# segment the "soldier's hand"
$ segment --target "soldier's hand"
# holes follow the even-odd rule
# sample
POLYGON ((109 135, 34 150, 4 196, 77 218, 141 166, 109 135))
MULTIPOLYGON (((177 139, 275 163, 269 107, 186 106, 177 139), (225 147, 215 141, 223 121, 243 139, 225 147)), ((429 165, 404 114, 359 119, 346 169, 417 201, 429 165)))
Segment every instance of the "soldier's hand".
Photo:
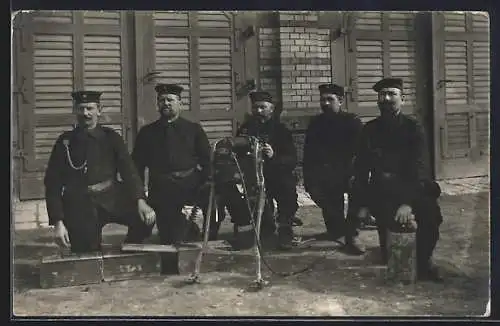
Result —
POLYGON ((366 220, 368 219, 370 215, 369 214, 369 209, 366 207, 360 207, 358 211, 358 219, 362 221, 366 220))
POLYGON ((147 225, 151 225, 155 223, 156 219, 156 215, 154 210, 148 205, 144 199, 139 199, 138 204, 138 211, 141 218, 147 225))
POLYGON ((395 220, 402 225, 409 225, 414 219, 414 218, 411 207, 407 205, 401 205, 398 209, 395 216, 395 220))
POLYGON ((56 242, 60 245, 61 245, 65 247, 69 247, 70 245, 69 235, 67 230, 63 222, 64 221, 58 221, 55 227, 55 234, 56 242))
POLYGON ((265 154, 268 158, 272 158, 274 154, 273 148, 272 148, 270 144, 266 143, 265 143, 262 150, 263 150, 264 156, 265 154))

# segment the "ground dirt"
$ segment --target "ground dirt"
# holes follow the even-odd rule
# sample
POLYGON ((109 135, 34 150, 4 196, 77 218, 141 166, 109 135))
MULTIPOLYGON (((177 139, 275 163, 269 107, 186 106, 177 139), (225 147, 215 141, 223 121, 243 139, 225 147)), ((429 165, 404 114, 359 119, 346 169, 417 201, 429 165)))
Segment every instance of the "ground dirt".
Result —
MULTIPOLYGON (((202 274, 201 285, 184 285, 185 276, 179 275, 46 290, 36 289, 29 277, 30 272, 20 267, 16 269, 14 280, 13 305, 14 314, 18 316, 48 315, 69 316, 244 316, 405 316, 409 315, 446 316, 479 316, 483 314, 489 297, 489 245, 490 234, 489 193, 441 197, 441 203, 445 220, 441 228, 441 238, 435 253, 435 262, 441 269, 446 281, 442 284, 420 282, 412 286, 389 284, 383 281, 374 262, 378 256, 376 230, 362 230, 360 237, 369 249, 364 258, 350 259, 340 253, 330 254, 319 262, 309 271, 294 276, 284 277, 273 275, 264 267, 264 276, 271 283, 261 291, 254 292, 248 287, 254 279, 253 269, 227 265, 227 271, 208 271, 202 274)), ((297 228, 297 232, 307 235, 323 232, 324 228, 318 207, 301 207, 298 214, 305 222, 303 227, 297 228)), ((298 270, 311 262, 312 258, 292 258, 280 261, 279 266, 271 264, 274 269, 279 271, 298 270)), ((16 232, 16 243, 21 247, 23 242, 48 239, 39 232, 16 232)), ((18 249, 15 260, 26 261, 44 253, 31 253, 31 258, 18 249)), ((228 233, 231 229, 227 224, 221 232, 228 233)))

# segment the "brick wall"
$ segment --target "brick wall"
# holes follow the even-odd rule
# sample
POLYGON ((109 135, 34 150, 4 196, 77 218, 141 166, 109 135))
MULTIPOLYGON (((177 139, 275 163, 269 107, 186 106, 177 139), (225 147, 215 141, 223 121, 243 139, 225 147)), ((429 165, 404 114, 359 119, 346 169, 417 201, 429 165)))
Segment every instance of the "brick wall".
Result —
POLYGON ((274 28, 260 28, 259 33, 259 56, 260 68, 259 66, 260 85, 261 89, 268 91, 277 102, 277 106, 280 106, 281 98, 280 86, 281 72, 280 64, 281 66, 280 55, 280 33, 278 29, 274 28))
POLYGON ((270 16, 270 20, 267 25, 259 29, 260 81, 261 88, 270 92, 275 100, 278 110, 282 110, 280 119, 287 124, 294 134, 294 139, 298 154, 299 166, 295 171, 300 185, 302 179, 301 163, 303 155, 304 131, 307 127, 310 117, 319 113, 319 93, 318 86, 323 83, 328 83, 333 81, 332 71, 331 44, 330 30, 318 28, 319 13, 304 11, 295 12, 280 11, 275 18, 270 16))
MULTIPOLYGON (((329 30, 310 27, 279 27, 280 41, 280 45, 282 93, 283 109, 288 110, 300 109, 301 111, 306 110, 312 110, 317 111, 319 104, 319 93, 318 88, 319 84, 331 82, 332 78, 331 71, 331 58, 330 51, 329 30)), ((293 22, 308 22, 313 26, 318 19, 318 13, 296 14, 292 15, 285 13, 280 13, 280 25, 293 25, 293 22)))

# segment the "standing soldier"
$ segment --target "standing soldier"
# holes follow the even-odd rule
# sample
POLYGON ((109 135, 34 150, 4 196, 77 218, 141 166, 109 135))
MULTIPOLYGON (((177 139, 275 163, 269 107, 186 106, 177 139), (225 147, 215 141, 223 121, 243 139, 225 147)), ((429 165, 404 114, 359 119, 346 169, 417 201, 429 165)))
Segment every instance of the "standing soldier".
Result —
POLYGON ((363 130, 360 148, 355 161, 355 183, 357 207, 361 207, 359 211, 360 218, 366 217, 369 210, 376 219, 383 262, 387 264, 388 256, 386 243, 388 229, 410 224, 415 220, 418 226, 416 235, 417 239, 417 274, 419 279, 437 281, 441 280, 436 268, 431 263, 432 254, 439 237, 439 227, 442 222, 442 216, 437 200, 440 194, 439 185, 431 179, 431 175, 423 127, 416 120, 401 113, 401 107, 404 101, 402 79, 384 78, 372 87, 378 94, 378 105, 381 115, 366 124, 363 130))
POLYGON ((154 224, 155 213, 146 203, 142 184, 121 136, 112 129, 99 125, 98 121, 102 108, 100 101, 101 92, 80 91, 72 93, 74 106, 73 110, 77 117, 78 125, 74 130, 63 133, 57 140, 50 156, 44 180, 49 224, 55 226, 56 239, 66 246, 71 246, 72 252, 83 253, 101 250, 102 227, 108 223, 126 224, 129 228, 125 243, 140 243, 150 235, 154 224), (123 182, 119 182, 117 176, 118 172, 123 182))
POLYGON ((149 188, 148 199, 157 216, 157 226, 162 244, 172 244, 185 241, 188 230, 188 221, 182 212, 184 206, 199 197, 201 186, 208 181, 210 174, 210 147, 208 139, 201 125, 180 117, 182 106, 181 97, 182 87, 174 84, 158 84, 155 88, 157 95, 157 102, 160 118, 154 122, 143 127, 138 134, 132 156, 139 172, 140 177, 144 180, 145 167, 149 167, 149 188))
POLYGON ((365 249, 356 236, 359 225, 359 221, 350 202, 347 221, 344 217, 344 193, 349 193, 349 185, 352 174, 352 163, 356 146, 357 146, 363 125, 359 118, 355 114, 343 112, 341 108, 344 97, 344 91, 342 87, 334 84, 324 84, 319 86, 320 96, 320 102, 322 113, 312 120, 306 132, 304 148, 304 178, 305 188, 315 203, 321 208, 328 236, 333 241, 345 235, 346 252, 354 254, 363 254, 365 249))

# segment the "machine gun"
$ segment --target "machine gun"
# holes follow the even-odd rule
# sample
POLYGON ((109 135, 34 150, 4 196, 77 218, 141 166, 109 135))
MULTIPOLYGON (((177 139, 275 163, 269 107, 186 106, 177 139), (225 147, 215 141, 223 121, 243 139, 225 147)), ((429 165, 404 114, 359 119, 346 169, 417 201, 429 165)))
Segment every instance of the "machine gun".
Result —
POLYGON ((247 208, 250 214, 250 219, 255 235, 256 240, 254 246, 254 250, 256 262, 256 278, 255 283, 258 288, 262 288, 265 283, 262 277, 261 267, 260 236, 260 229, 266 197, 263 169, 263 162, 262 148, 263 140, 252 136, 244 136, 232 138, 224 138, 216 141, 211 147, 211 153, 212 175, 210 179, 210 187, 208 207, 206 215, 206 220, 204 228, 204 235, 202 247, 198 255, 195 263, 194 270, 188 281, 191 283, 199 283, 199 273, 202 261, 203 255, 207 251, 211 224, 211 215, 214 210, 216 215, 215 221, 218 221, 218 213, 216 197, 216 185, 228 182, 235 182, 241 185, 246 200, 247 208), (243 174, 243 170, 247 172, 243 174))

